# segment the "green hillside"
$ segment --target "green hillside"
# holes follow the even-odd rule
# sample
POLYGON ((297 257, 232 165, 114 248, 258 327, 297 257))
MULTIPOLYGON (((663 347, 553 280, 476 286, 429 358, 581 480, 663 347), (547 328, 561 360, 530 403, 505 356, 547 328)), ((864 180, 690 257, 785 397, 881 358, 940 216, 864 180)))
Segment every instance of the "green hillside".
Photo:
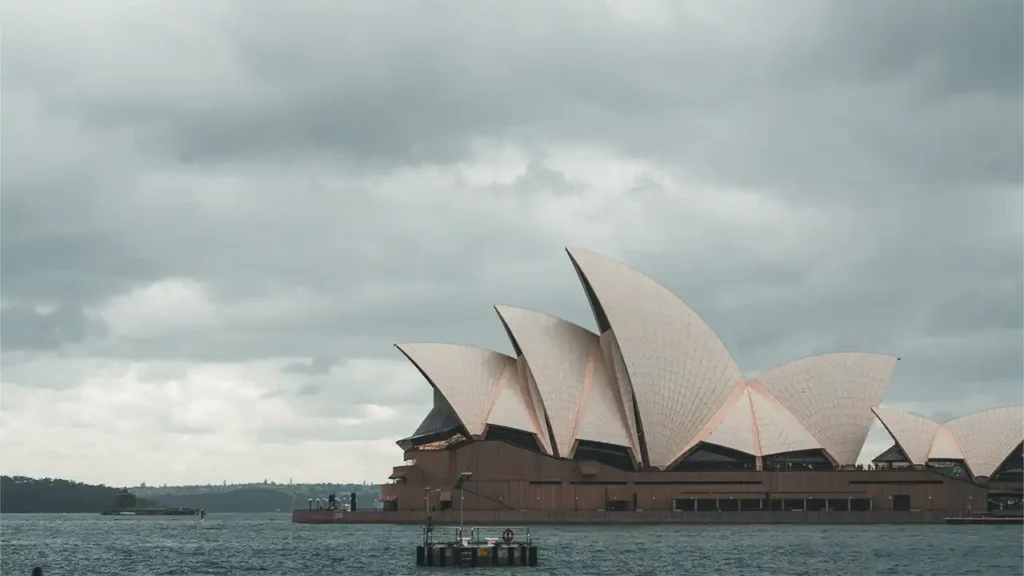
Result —
MULTIPOLYGON (((351 492, 357 493, 357 507, 361 509, 373 508, 381 486, 369 484, 276 484, 265 481, 261 483, 153 487, 147 486, 129 487, 139 499, 138 507, 154 506, 202 508, 211 513, 222 512, 290 512, 293 507, 305 508, 309 498, 324 498, 333 493, 346 504, 351 492)), ((36 479, 18 476, 1 476, 0 481, 0 513, 98 513, 112 508, 117 488, 100 485, 92 485, 61 479, 36 479)))
MULTIPOLYGON (((91 485, 69 480, 48 478, 36 479, 20 476, 5 476, 0 476, 0 513, 99 513, 113 508, 117 488, 100 485, 91 485)), ((138 503, 140 507, 158 505, 149 499, 140 499, 138 503)))
POLYGON ((202 508, 211 513, 220 512, 260 512, 291 511, 294 507, 305 508, 309 499, 325 498, 332 493, 347 503, 350 492, 356 492, 358 509, 372 508, 379 494, 379 486, 349 485, 246 485, 198 487, 194 486, 147 488, 132 488, 138 495, 158 501, 168 506, 202 508))

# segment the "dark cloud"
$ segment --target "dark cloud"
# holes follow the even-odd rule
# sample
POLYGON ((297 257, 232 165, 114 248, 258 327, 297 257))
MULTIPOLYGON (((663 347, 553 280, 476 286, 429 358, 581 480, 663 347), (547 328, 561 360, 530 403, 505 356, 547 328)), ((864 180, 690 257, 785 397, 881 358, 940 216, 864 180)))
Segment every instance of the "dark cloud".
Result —
POLYGON ((79 309, 68 306, 59 306, 52 310, 40 311, 25 305, 14 305, 0 311, 0 337, 4 350, 13 351, 27 350, 36 351, 55 351, 72 344, 80 343, 90 336, 102 336, 105 329, 103 325, 90 319, 79 309))
POLYGON ((284 365, 281 369, 281 373, 292 374, 321 375, 330 374, 334 366, 336 361, 330 357, 322 356, 317 356, 310 359, 309 363, 299 362, 291 363, 284 365))
MULTIPOLYGON (((784 12, 745 4, 743 15, 701 3, 664 7, 660 24, 643 20, 635 4, 489 2, 430 7, 404 2, 286 4, 257 0, 218 4, 156 3, 139 10, 78 15, 92 25, 58 21, 22 1, 8 14, 5 38, 4 194, 0 230, 4 350, 76 347, 77 352, 125 359, 236 360, 259 358, 312 358, 308 364, 281 360, 280 371, 295 378, 294 394, 313 401, 342 390, 382 401, 380 388, 353 385, 344 358, 401 359, 389 345, 397 341, 440 340, 511 350, 490 305, 504 303, 541 309, 593 327, 588 306, 562 247, 571 244, 620 258, 672 288, 709 321, 747 371, 756 372, 808 354, 851 349, 903 355, 892 390, 894 399, 957 398, 966 383, 1000 397, 1017 397, 1024 364, 1022 217, 1022 42, 1020 2, 997 0, 980 7, 959 2, 793 2, 784 12), (211 311, 200 326, 126 335, 102 312, 111 300, 166 278, 192 279, 204 286, 211 311), (165 28, 168 21, 184 22, 179 38, 165 28), (56 306, 61 315, 35 313, 38 306, 56 306)), ((157 294, 147 305, 165 310, 165 322, 184 316, 182 302, 157 294)))

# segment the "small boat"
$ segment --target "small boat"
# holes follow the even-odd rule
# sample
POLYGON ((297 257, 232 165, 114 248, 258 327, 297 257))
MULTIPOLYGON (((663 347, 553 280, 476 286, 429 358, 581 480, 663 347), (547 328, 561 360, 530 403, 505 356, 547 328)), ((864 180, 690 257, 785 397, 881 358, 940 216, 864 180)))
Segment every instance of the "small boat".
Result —
POLYGON ((138 507, 137 497, 126 488, 116 493, 114 507, 110 510, 101 512, 101 515, 120 516, 189 516, 196 515, 198 511, 194 509, 181 507, 176 508, 158 507, 138 507))

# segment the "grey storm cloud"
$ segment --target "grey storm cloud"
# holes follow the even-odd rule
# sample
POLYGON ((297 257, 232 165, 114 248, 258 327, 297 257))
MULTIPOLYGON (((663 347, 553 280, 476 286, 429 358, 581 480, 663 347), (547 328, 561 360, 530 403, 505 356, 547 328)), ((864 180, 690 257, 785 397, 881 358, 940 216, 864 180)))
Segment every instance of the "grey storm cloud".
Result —
POLYGON ((619 207, 593 220, 585 238, 659 280, 707 318, 746 370, 758 371, 807 354, 849 349, 890 352, 904 357, 889 397, 956 399, 968 388, 1019 403, 1024 372, 1022 30, 1021 2, 788 2, 785 10, 749 3, 570 2, 373 2, 285 3, 267 0, 203 3, 184 0, 57 19, 25 2, 5 2, 3 196, 0 217, 4 352, 54 350, 130 359, 234 360, 273 357, 312 359, 280 366, 307 397, 344 387, 344 358, 399 358, 390 345, 396 341, 441 340, 510 349, 491 306, 498 303, 535 307, 593 327, 585 299, 562 247, 581 237, 539 219, 558 200, 584 213, 599 201, 578 177, 545 161, 550 148, 593 148, 653 165, 684 183, 679 189, 644 175, 618 192, 640 215, 616 224, 619 207), (253 305, 188 335, 118 336, 95 311, 115 297, 166 278, 195 278, 218 304, 275 302, 287 312, 261 313, 253 305), (512 145, 526 156, 524 172, 511 182, 479 183, 430 175, 432 168, 471 162, 481 146, 512 145), (764 202, 724 208, 723 223, 705 219, 681 189, 733 190, 764 202))
POLYGON ((66 344, 81 342, 91 334, 103 333, 103 326, 89 319, 78 309, 62 305, 51 311, 39 311, 27 306, 10 306, 0 311, 0 338, 5 348, 17 350, 33 350, 40 351, 55 350, 66 344))
POLYGON ((316 375, 323 375, 330 374, 336 362, 332 359, 324 356, 318 356, 310 359, 308 363, 304 362, 297 362, 284 365, 281 369, 281 373, 316 375))

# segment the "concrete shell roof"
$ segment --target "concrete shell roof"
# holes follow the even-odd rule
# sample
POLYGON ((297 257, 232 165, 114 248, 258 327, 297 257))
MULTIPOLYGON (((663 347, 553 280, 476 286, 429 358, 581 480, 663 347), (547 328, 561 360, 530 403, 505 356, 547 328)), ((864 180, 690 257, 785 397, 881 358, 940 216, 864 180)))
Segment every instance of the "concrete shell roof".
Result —
POLYGON ((576 441, 584 439, 630 447, 637 458, 645 447, 647 466, 670 468, 700 441, 715 442, 746 452, 765 455, 813 448, 825 449, 838 464, 855 464, 873 421, 870 409, 880 403, 897 359, 881 354, 843 353, 814 356, 786 364, 748 382, 721 339, 689 306, 653 279, 617 261, 583 250, 567 250, 595 315, 600 335, 555 317, 525 309, 496 306, 519 358, 476 348, 446 344, 402 344, 397 346, 443 394, 471 434, 481 436, 489 423, 526 429, 537 434, 546 452, 571 455, 576 441))
POLYGON ((928 460, 945 459, 963 459, 975 477, 988 477, 995 472, 1005 459, 1024 439, 1024 406, 1011 406, 975 412, 944 423, 937 422, 915 414, 884 407, 875 408, 875 413, 898 445, 902 448, 913 464, 925 464, 928 460))
POLYGON ((974 475, 980 477, 988 477, 995 472, 1012 450, 1024 440, 1024 406, 1013 406, 980 411, 947 422, 944 427, 952 433, 963 453, 964 459, 974 475))
POLYGON ((939 423, 915 414, 903 412, 882 406, 872 408, 874 413, 910 461, 914 464, 923 464, 927 461, 938 431, 942 427, 939 423))
MULTIPOLYGON (((671 465, 707 433, 713 420, 745 378, 723 342, 693 310, 668 290, 645 275, 611 259, 581 250, 569 250, 597 314, 602 311, 623 355, 627 378, 636 400, 651 465, 661 468, 671 465)), ((788 417, 778 416, 789 423, 789 436, 802 435, 801 445, 810 445, 806 432, 840 464, 855 464, 874 420, 870 408, 880 403, 893 372, 896 358, 888 355, 859 353, 838 353, 810 357, 788 363, 757 378, 759 385, 782 407, 801 424, 797 428, 788 417)))
POLYGON ((834 353, 803 358, 778 367, 756 378, 772 396, 778 399, 820 443, 839 465, 851 465, 856 463, 874 420, 871 408, 880 404, 894 370, 897 359, 889 355, 861 353, 834 353))
POLYGON ((722 446, 757 456, 763 456, 823 448, 821 444, 799 420, 757 382, 753 381, 739 385, 709 424, 704 434, 699 434, 692 442, 692 446, 702 441, 722 446))
POLYGON ((526 309, 507 306, 495 306, 496 311, 507 329, 514 346, 524 360, 539 392, 544 411, 548 418, 559 455, 568 457, 573 454, 576 441, 581 439, 621 446, 632 449, 626 416, 614 377, 605 368, 599 336, 575 324, 547 314, 526 309))
POLYGON ((708 325, 680 299, 649 277, 621 263, 593 253, 580 250, 568 250, 569 254, 592 293, 588 295, 603 311, 618 343, 636 402, 651 467, 667 468, 682 456, 690 442, 709 421, 744 376, 723 343, 708 325))
POLYGON ((470 434, 478 437, 484 435, 489 424, 524 430, 537 435, 539 444, 546 450, 550 448, 540 424, 544 416, 536 414, 534 402, 527 383, 520 378, 515 358, 489 350, 447 343, 407 343, 395 345, 420 371, 424 376, 446 399, 470 434))

